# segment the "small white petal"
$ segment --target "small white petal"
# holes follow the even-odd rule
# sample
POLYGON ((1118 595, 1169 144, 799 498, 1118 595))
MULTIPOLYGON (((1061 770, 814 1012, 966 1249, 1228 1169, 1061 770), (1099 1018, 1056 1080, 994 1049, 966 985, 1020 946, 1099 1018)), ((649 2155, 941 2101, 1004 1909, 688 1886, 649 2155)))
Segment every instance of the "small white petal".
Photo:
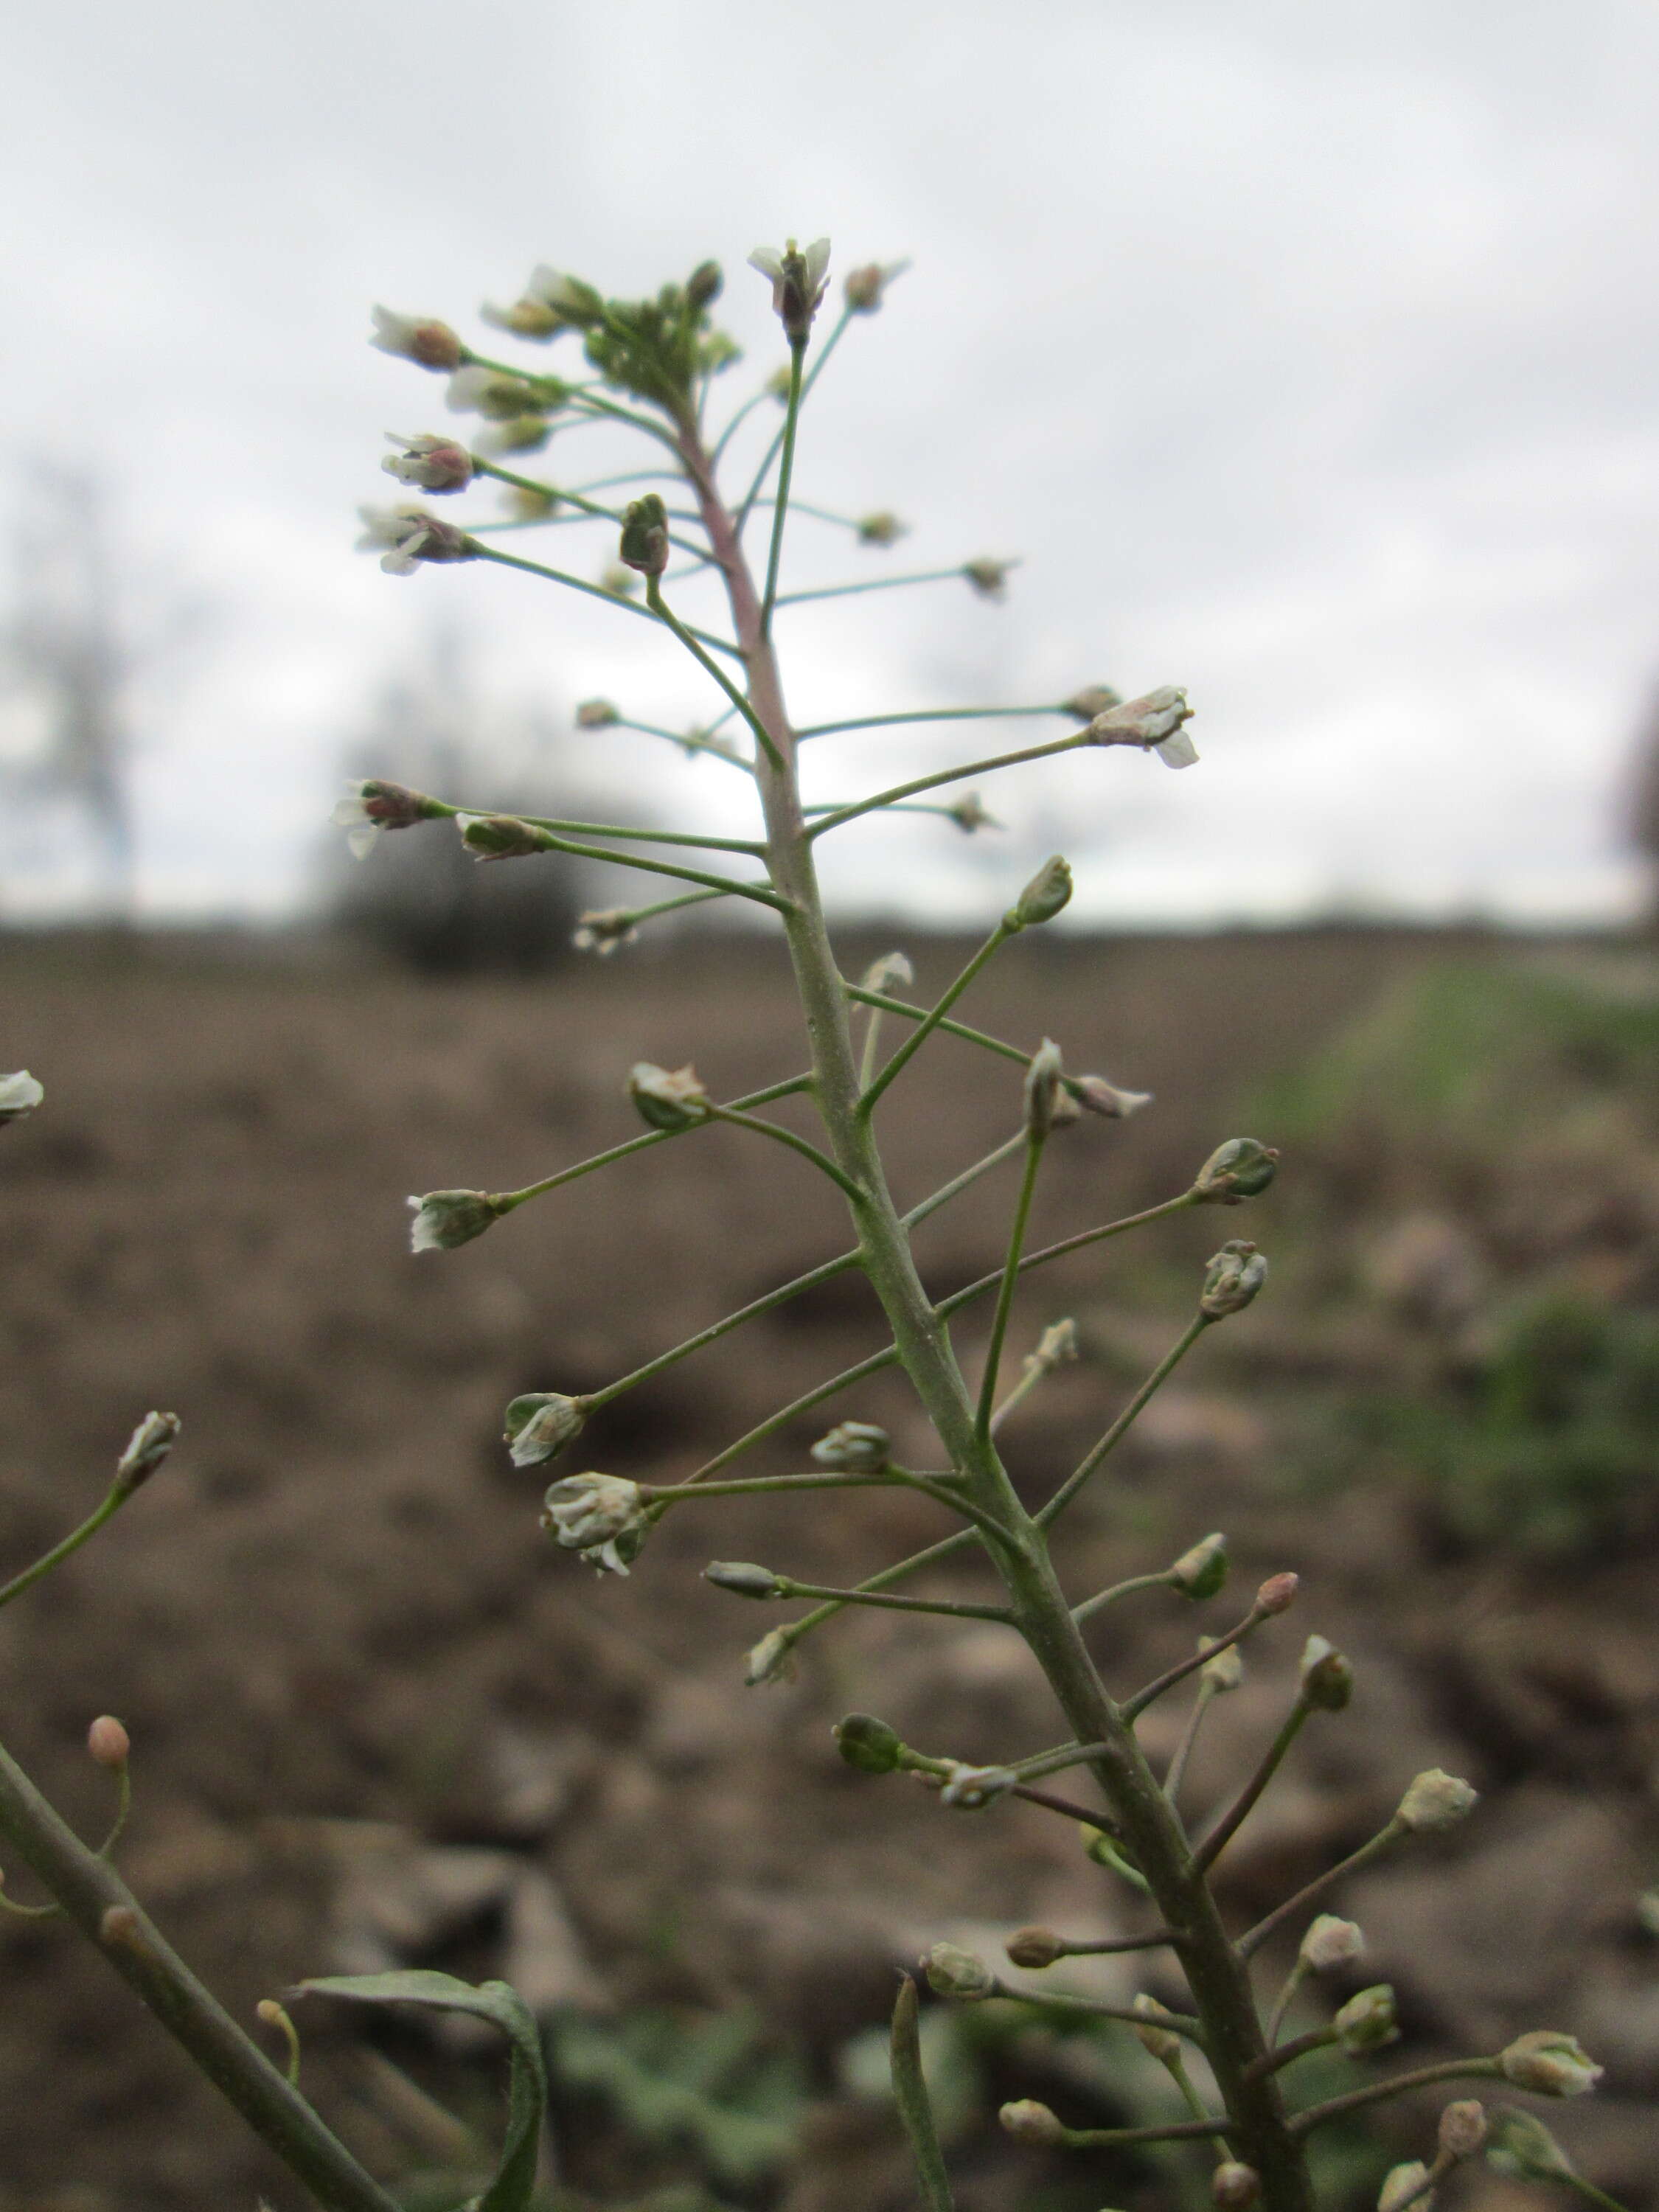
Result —
POLYGON ((775 283, 781 277, 782 270, 781 255, 776 249, 757 247, 748 256, 748 264, 775 283))
POLYGON ((365 821, 349 829, 347 835, 347 845, 353 857, 360 861, 367 859, 382 835, 383 824, 365 821))
POLYGON ((811 243, 805 250, 805 258, 809 287, 815 291, 823 284, 830 258, 831 242, 828 237, 821 237, 811 243))
POLYGON ((1184 730, 1178 730, 1158 743, 1152 748, 1166 766, 1173 769, 1185 769, 1198 763, 1199 756, 1195 746, 1184 730))

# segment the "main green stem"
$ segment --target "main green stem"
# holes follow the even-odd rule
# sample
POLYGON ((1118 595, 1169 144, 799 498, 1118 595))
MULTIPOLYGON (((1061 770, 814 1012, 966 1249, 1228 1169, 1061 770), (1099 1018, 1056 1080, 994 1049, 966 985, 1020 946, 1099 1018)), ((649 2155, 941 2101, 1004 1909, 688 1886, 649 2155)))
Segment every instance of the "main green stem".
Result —
POLYGON ((977 1428, 975 1401, 914 1262, 907 1232, 888 1188, 871 1118, 863 1112, 845 988, 830 940, 796 771, 796 735, 789 722, 776 656, 763 617, 763 604, 695 423, 684 423, 678 444, 726 593, 748 678, 748 704, 769 733, 776 758, 763 753, 755 763, 767 830, 766 860, 774 890, 787 903, 782 919, 810 1042, 815 1092, 834 1158, 860 1194, 850 1201, 862 1265, 887 1315, 900 1358, 968 1494, 1012 1534, 998 1558, 1016 1624, 1040 1663, 1078 1742, 1103 1747, 1091 1770, 1167 1925, 1175 1931, 1237 2155, 1261 2174, 1263 2212, 1315 2212, 1305 2156, 1290 2130, 1275 2079, 1250 2070, 1267 2053, 1246 1968, 1232 1946, 1178 1820, 1134 1738, 1102 1683, 1051 1566, 1043 1533, 1021 1504, 991 1437, 977 1428))

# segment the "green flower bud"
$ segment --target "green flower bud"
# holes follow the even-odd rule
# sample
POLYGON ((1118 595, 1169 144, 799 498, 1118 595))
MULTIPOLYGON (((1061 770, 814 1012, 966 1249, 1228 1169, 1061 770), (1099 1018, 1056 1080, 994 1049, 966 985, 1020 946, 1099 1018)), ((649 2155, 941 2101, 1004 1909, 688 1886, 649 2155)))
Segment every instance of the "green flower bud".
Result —
MULTIPOLYGON (((1210 1684, 1213 1694, 1225 1693, 1238 1687, 1243 1677, 1243 1662, 1237 1644, 1225 1646, 1206 1662, 1200 1670, 1200 1680, 1210 1684)), ((1200 1641, 1200 1647, 1213 1640, 1206 1638, 1200 1641)))
POLYGON ((1309 1927, 1299 1948, 1299 1958, 1310 1972, 1323 1972, 1358 1959, 1364 1950, 1364 1935, 1358 1924, 1334 1915, 1322 1914, 1309 1927))
POLYGON ((1565 2098, 1579 2096, 1591 2091, 1606 2069, 1592 2060, 1573 2037, 1556 2031, 1534 2031, 1519 2037, 1499 2054, 1499 2064, 1504 2077, 1516 2086, 1539 2094, 1565 2098))
POLYGON ((526 857, 553 849, 553 834, 511 816, 482 816, 463 813, 454 817, 465 847, 479 862, 500 861, 516 857, 526 857))
POLYGON ((1419 1774, 1409 1785, 1395 1814, 1395 1821, 1411 1832, 1420 1833, 1441 1833, 1462 1823, 1478 1801, 1478 1794, 1469 1784, 1437 1768, 1419 1774))
POLYGON ((1229 2159, 1216 2167, 1212 2174, 1211 2191, 1212 2202, 1219 2212, 1249 2212, 1260 2199, 1261 2177, 1255 2168, 1229 2159))
POLYGON ((1351 1662, 1323 1638, 1316 1634, 1308 1638, 1300 1662, 1301 1692, 1307 1704, 1317 1710, 1340 1712, 1351 1703, 1354 1678, 1351 1662))
POLYGON ((848 1420, 838 1425, 811 1447, 811 1455, 817 1463, 828 1468, 853 1472, 877 1472, 890 1464, 890 1441, 887 1432, 877 1425, 848 1420))
POLYGON ((1000 2108, 999 2118, 1001 2126, 1014 2140, 1026 2146, 1039 2148, 1062 2146, 1066 2139, 1066 2130, 1049 2107, 1037 2100, 1027 2099, 1006 2103, 1000 2108))
POLYGON ((1056 1125, 1056 1103, 1060 1093, 1063 1059, 1059 1046, 1046 1037, 1028 1066, 1024 1087, 1024 1119, 1027 1133, 1033 1137, 1047 1137, 1056 1125))
POLYGON ((624 566, 649 576, 659 576, 667 566, 670 553, 666 510, 660 495, 652 493, 629 502, 624 509, 618 556, 624 566))
POLYGON ((1203 1164, 1192 1188, 1200 1202, 1232 1205, 1263 1193, 1273 1180, 1279 1156, 1278 1150, 1251 1138, 1236 1138, 1222 1143, 1203 1164))
POLYGON ((521 1468, 541 1464, 554 1458, 581 1433, 586 1420, 589 1401, 555 1393, 529 1393, 514 1398, 505 1409, 503 1440, 509 1445, 513 1464, 521 1468))
POLYGON ((1182 2038, 1157 2023, 1160 2017, 1169 2017, 1169 2009, 1148 1994, 1139 1993, 1133 2000, 1133 2010, 1142 2018, 1132 2027, 1132 2033, 1151 2055, 1167 2066, 1181 2059, 1182 2053, 1182 2038))
POLYGON ((1064 1941, 1053 1929, 1034 1925, 1023 1928, 1008 1938, 1005 1948, 1011 1963, 1024 1969, 1039 1972, 1068 1954, 1064 1941))
POLYGON ((1122 703, 1121 695, 1109 685, 1097 684, 1085 686, 1069 698, 1060 703, 1062 711, 1081 722, 1088 723, 1122 703))
POLYGON ((769 1632, 746 1655, 744 1682, 750 1686, 774 1686, 794 1679, 795 1668, 793 1651, 795 1639, 787 1628, 769 1632))
POLYGON ((963 564, 961 573, 978 596, 994 601, 1000 601, 1005 597, 1007 575, 1017 562, 980 557, 963 564))
POLYGON ((1226 1582, 1229 1568, 1225 1537, 1216 1531, 1185 1552, 1167 1571, 1172 1586, 1194 1602, 1206 1600, 1218 1593, 1226 1582))
POLYGON ((611 726, 621 720, 620 711, 611 701, 602 698, 594 698, 580 702, 575 711, 575 722, 578 728, 587 729, 611 726))
POLYGON ((879 1775, 897 1771, 905 1747, 896 1732, 887 1723, 867 1713, 852 1713, 836 1724, 832 1729, 842 1759, 861 1772, 879 1775))
POLYGON ((1401 2212, 1406 2206, 1423 2208, 1423 2212, 1431 2212, 1434 2194, 1429 2187, 1430 2175, 1428 2167, 1420 2160, 1413 2160, 1395 2166, 1385 2179, 1377 2199, 1377 2212, 1401 2212))
POLYGON ((1212 1322, 1242 1310, 1252 1302, 1265 1284, 1268 1272, 1267 1261, 1251 1242, 1231 1239, 1209 1261, 1200 1299, 1200 1311, 1212 1322))
POLYGON ((1003 917, 1006 928, 1014 932, 1049 921, 1063 909, 1073 895, 1073 879, 1069 865, 1062 857, 1051 858, 1025 887, 1013 908, 1003 917))
POLYGON ((781 1578, 770 1571, 752 1563, 714 1562, 704 1571, 704 1578, 729 1592, 757 1600, 781 1598, 787 1593, 781 1578))
POLYGON ((709 259, 700 264, 691 273, 685 288, 688 302, 694 310, 700 312, 713 303, 723 289, 723 272, 718 262, 709 259))
POLYGON ((1453 2160, 1467 2159, 1480 2150, 1488 2135, 1488 2124, 1483 2106, 1478 2100, 1460 2100, 1448 2105, 1442 2112, 1437 2136, 1439 2151, 1446 2159, 1453 2160))
POLYGON ((1394 1990, 1389 1984, 1376 1984, 1361 1990, 1337 2011, 1333 2021, 1341 2049, 1351 2054, 1386 2045, 1398 2039, 1394 1990))
POLYGON ((499 1217, 501 1209, 496 1200, 488 1194, 469 1189, 453 1189, 409 1197, 407 1203, 415 1214, 410 1225, 410 1249, 415 1253, 434 1249, 453 1249, 483 1235, 499 1217))
POLYGON ((677 1133, 693 1127, 708 1118, 708 1094, 690 1063, 672 1073, 651 1063, 639 1062, 631 1069, 625 1089, 642 1119, 653 1128, 677 1133))
POLYGON ((939 1995, 964 2001, 976 2001, 993 1996, 998 1988, 997 1978, 978 1956, 952 1943, 940 1942, 934 1945, 920 1962, 931 1988, 939 1995))
POLYGON ((885 548, 907 533, 907 527, 897 516, 890 511, 884 510, 872 513, 860 519, 856 526, 859 542, 885 548))
POLYGON ((1516 2178, 1538 2180, 1570 2179, 1575 2177, 1575 2168, 1544 2124, 1531 2113, 1507 2106, 1494 2115, 1487 2150, 1487 2163, 1497 2171, 1516 2178))
POLYGON ((141 1487, 168 1456, 182 1429, 181 1419, 173 1413, 148 1413, 133 1432, 117 1464, 114 1484, 126 1498, 141 1487))

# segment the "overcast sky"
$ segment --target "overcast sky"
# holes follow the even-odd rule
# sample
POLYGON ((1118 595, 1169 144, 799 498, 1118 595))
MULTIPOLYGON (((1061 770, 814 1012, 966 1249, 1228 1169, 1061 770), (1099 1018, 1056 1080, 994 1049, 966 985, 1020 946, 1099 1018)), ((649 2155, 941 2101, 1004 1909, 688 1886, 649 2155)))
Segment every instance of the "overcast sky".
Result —
MULTIPOLYGON (((704 681, 639 621, 483 566, 390 579, 352 548, 356 502, 397 495, 378 469, 381 431, 446 428, 441 382, 366 346, 369 301, 447 317, 472 336, 481 299, 511 300, 538 259, 628 294, 715 255, 728 270, 720 316, 746 349, 723 391, 741 398, 782 354, 750 246, 830 234, 837 268, 908 254, 915 266, 838 353, 804 426, 799 489, 848 512, 893 507, 914 534, 884 554, 801 519, 788 548, 797 586, 992 554, 1024 556, 1001 608, 954 583, 801 609, 781 629, 798 720, 914 706, 1052 699, 1089 680, 1189 687, 1200 766, 1093 752, 983 787, 1009 832, 966 842, 947 823, 907 818, 848 831, 830 872, 843 898, 981 913, 1054 844, 1079 864, 1079 912, 1130 921, 1274 916, 1346 903, 1575 920, 1629 912, 1637 879, 1617 830, 1631 737, 1659 665, 1659 12, 1650 0, 1462 6, 1330 0, 1027 0, 630 3, 286 1, 281 9, 99 1, 14 13, 6 49, 4 439, 17 474, 30 454, 92 460, 107 473, 135 623, 150 629, 170 602, 209 607, 210 624, 137 686, 145 902, 153 912, 280 912, 297 897, 353 735, 390 669, 416 666, 434 625, 458 624, 483 690, 559 708, 595 691, 678 726, 711 711, 704 681)), ((741 819, 740 780, 640 737, 584 736, 562 773, 588 793, 602 765, 647 805, 708 823, 741 819)), ((825 744, 814 792, 836 797, 959 757, 948 731, 825 744)), ((14 868, 0 911, 40 910, 71 884, 59 854, 14 868)), ((554 476, 604 464, 593 432, 573 432, 544 458, 554 476)), ((592 575, 610 546, 568 530, 547 542, 592 575)))

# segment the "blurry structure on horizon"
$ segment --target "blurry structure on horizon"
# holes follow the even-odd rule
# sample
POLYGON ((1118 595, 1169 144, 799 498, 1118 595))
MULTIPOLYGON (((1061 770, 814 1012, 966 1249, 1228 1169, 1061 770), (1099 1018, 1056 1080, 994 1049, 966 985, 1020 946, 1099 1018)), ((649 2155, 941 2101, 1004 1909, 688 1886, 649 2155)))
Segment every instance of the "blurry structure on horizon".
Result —
POLYGON ((1628 829, 1632 843, 1648 868, 1648 879, 1645 921, 1650 930, 1659 931, 1659 683, 1652 686, 1637 736, 1630 798, 1628 829))

